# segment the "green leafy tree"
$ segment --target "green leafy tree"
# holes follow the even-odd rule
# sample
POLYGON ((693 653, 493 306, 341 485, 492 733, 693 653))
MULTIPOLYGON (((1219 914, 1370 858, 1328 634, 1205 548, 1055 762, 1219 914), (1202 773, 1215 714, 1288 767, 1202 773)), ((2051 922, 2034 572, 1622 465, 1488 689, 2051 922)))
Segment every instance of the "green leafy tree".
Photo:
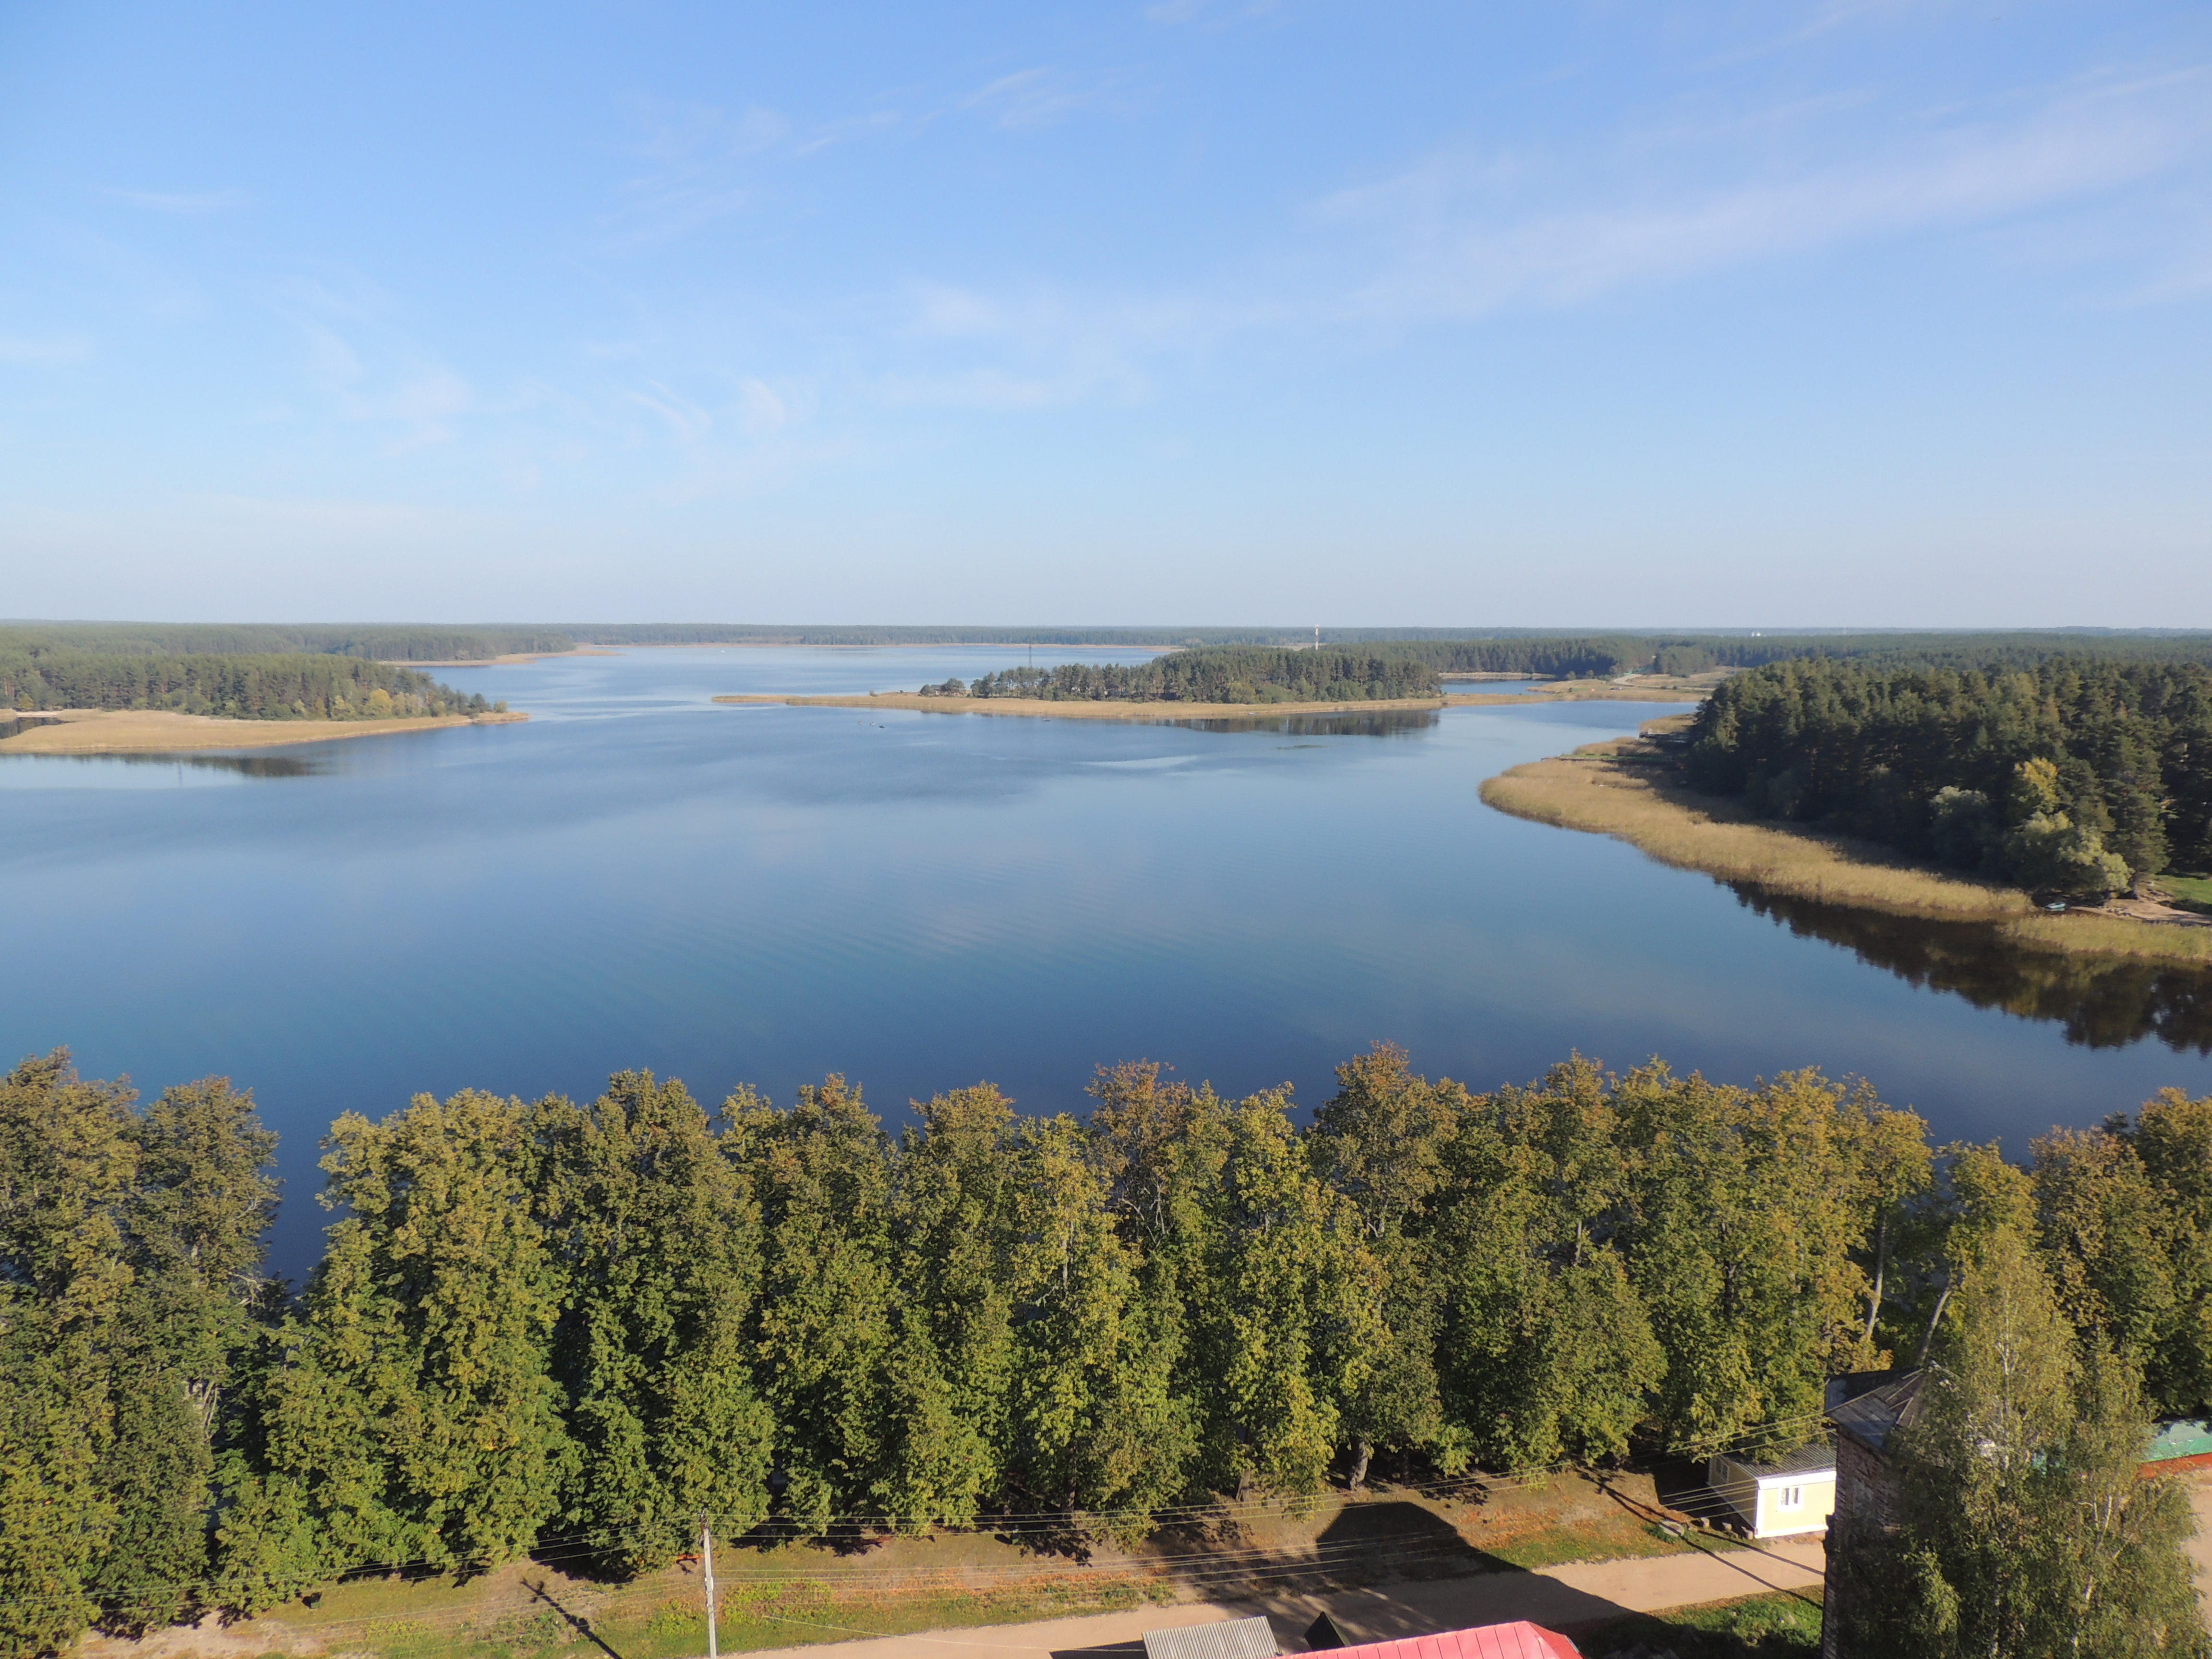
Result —
POLYGON ((567 1297, 552 1346, 576 1450, 562 1517, 623 1572, 663 1566, 692 1540, 701 1512, 732 1531, 765 1516, 773 1423, 754 1386, 747 1325, 754 1312, 762 1242, 757 1208, 742 1170, 722 1154, 706 1113, 680 1084, 640 1072, 618 1073, 589 1109, 550 1101, 538 1112, 549 1156, 537 1203, 567 1297))
POLYGON ((1381 1283, 1381 1303, 1364 1382, 1346 1404, 1346 1424, 1354 1444, 1349 1485, 1361 1487, 1376 1446, 1431 1449, 1452 1468, 1465 1467, 1465 1437, 1447 1432, 1436 1359, 1440 1305, 1433 1263, 1431 1200, 1444 1176, 1443 1156, 1468 1097, 1449 1081, 1434 1085, 1412 1073, 1405 1049, 1378 1042, 1370 1052, 1337 1067, 1338 1093, 1318 1110, 1307 1142, 1323 1179, 1351 1202, 1381 1283))
POLYGON ((1013 1365, 1012 1261, 1015 1201, 1012 1103, 989 1085, 936 1097, 918 1108, 919 1122, 903 1134, 894 1170, 891 1217, 896 1242, 898 1313, 884 1380, 884 1453, 873 1494, 882 1512, 902 1529, 918 1530, 931 1522, 971 1522, 986 1495, 998 1489, 1007 1447, 1006 1397, 1013 1365))
POLYGON ((896 1296, 891 1233, 890 1152, 877 1120, 841 1076, 817 1085, 804 1085, 790 1111, 781 1113, 748 1090, 739 1090, 724 1106, 724 1151, 744 1172, 761 1206, 765 1249, 753 1340, 757 1380, 777 1426, 775 1462, 784 1512, 802 1528, 823 1532, 837 1518, 872 1508, 888 1455, 882 1400, 896 1329, 896 1296))
POLYGON ((75 1639, 97 1612, 88 1589, 116 1534, 116 1504, 102 1477, 115 1427, 108 1354, 118 1311, 133 1284, 117 1215, 135 1177, 137 1159, 129 1133, 131 1092, 126 1087, 79 1079, 64 1049, 22 1061, 0 1085, 0 1654, 24 1656, 55 1653, 75 1639))
POLYGON ((1163 1079, 1158 1062, 1135 1061, 1099 1069, 1088 1090, 1098 1103, 1085 1124, 1085 1153, 1094 1167, 1114 1235, 1133 1268, 1127 1325, 1146 1355, 1142 1371, 1132 1374, 1130 1431, 1144 1442, 1131 1449, 1133 1465, 1143 1471, 1130 1495, 1194 1496, 1203 1488, 1207 1357, 1198 1312, 1213 1298, 1211 1198, 1230 1152, 1229 1108, 1211 1088, 1163 1079))
POLYGON ((2158 1411, 2172 1415, 2195 1414, 2212 1403, 2212 1097, 2194 1100, 2169 1089, 2148 1103, 2132 1123, 2123 1114, 2093 1131, 2057 1131, 2034 1143, 2033 1174, 2039 1232, 2063 1310, 2084 1338, 2100 1335, 2142 1371, 2146 1394, 2158 1411))
POLYGON ((1861 1655, 2073 1656, 2096 1659, 2203 1653, 2206 1645, 2184 1546, 2193 1528, 2185 1492, 2172 1481, 2138 1478, 2148 1432, 2130 1367, 2100 1346, 2081 1356, 2025 1237, 2014 1226, 2001 1225, 1972 1237, 1923 1385, 1920 1413, 1892 1437, 1902 1514, 1894 1536, 1866 1530, 1851 1539, 1840 1633, 1846 1652, 1861 1655))
POLYGON ((251 1339, 246 1310, 263 1255, 262 1237, 276 1209, 276 1184, 271 1173, 276 1136, 259 1126, 250 1091, 232 1090, 228 1079, 212 1079, 168 1089, 127 1127, 137 1154, 133 1189, 122 1219, 133 1282, 119 1302, 109 1355, 116 1411, 101 1473, 116 1507, 116 1531, 92 1581, 110 1626, 137 1631, 182 1618, 202 1592, 210 1571, 210 1516, 216 1460, 231 1424, 228 1395, 234 1361, 251 1339))
POLYGON ((1145 1298, 1137 1252, 1119 1235, 1109 1208, 1109 1181, 1082 1127, 1065 1115, 1021 1125, 1013 1167, 1013 1352, 1008 1405, 1008 1482, 1014 1496, 1057 1510, 1109 1513, 1110 1529, 1127 1542, 1148 1529, 1148 1512, 1182 1495, 1193 1448, 1188 1414, 1173 1386, 1178 1353, 1153 1304, 1145 1298))
POLYGON ((2057 766, 2039 757, 2021 763, 2015 769, 2010 796, 2011 825, 1998 845, 2000 867, 2005 874, 2032 891, 2074 897, 2101 897, 2128 887, 2130 874, 2124 860, 2105 849, 2100 832, 2087 823, 2078 823, 2061 805, 2057 766))
POLYGON ((1624 1145, 1632 1158, 1636 1224, 1629 1266, 1668 1361, 1658 1406, 1671 1447, 1701 1456, 1767 1423, 1809 1423, 1819 1413, 1826 1376, 1862 1367, 1873 1356, 1862 1322, 1869 1288, 1857 1261, 1872 1218, 1861 1164, 1863 1121, 1875 1105, 1810 1072, 1785 1074, 1755 1092, 1718 1087, 1694 1076, 1679 1080, 1655 1064, 1623 1079, 1616 1097, 1624 1145))
POLYGON ((334 1124, 323 1166, 329 1177, 325 1203, 344 1209, 304 1297, 301 1316, 282 1330, 283 1358, 263 1387, 258 1466, 240 1484, 225 1528, 225 1594, 243 1609, 269 1603, 354 1565, 408 1562, 448 1569, 493 1566, 524 1553, 557 1510, 576 1456, 563 1425, 548 1347, 563 1291, 533 1209, 542 1170, 541 1109, 473 1091, 441 1102, 425 1095, 379 1124, 349 1113, 334 1124))
POLYGON ((1474 1450, 1489 1466, 1510 1469, 1547 1464, 1564 1457, 1595 1460, 1621 1456, 1666 1372, 1666 1359, 1625 1257, 1628 1170, 1607 1080, 1592 1063, 1577 1056, 1529 1090, 1508 1089, 1473 1102, 1449 1152, 1452 1177, 1435 1251, 1445 1314, 1442 1352, 1449 1412, 1474 1450))
POLYGON ((1206 1207, 1208 1261, 1195 1333, 1206 1379, 1206 1469, 1212 1480, 1245 1497, 1255 1484, 1296 1502, 1319 1489, 1341 1440, 1344 1414, 1366 1382, 1381 1336, 1380 1279, 1349 1202, 1315 1177, 1289 1121, 1287 1092, 1257 1094, 1227 1109, 1222 1177, 1206 1207))

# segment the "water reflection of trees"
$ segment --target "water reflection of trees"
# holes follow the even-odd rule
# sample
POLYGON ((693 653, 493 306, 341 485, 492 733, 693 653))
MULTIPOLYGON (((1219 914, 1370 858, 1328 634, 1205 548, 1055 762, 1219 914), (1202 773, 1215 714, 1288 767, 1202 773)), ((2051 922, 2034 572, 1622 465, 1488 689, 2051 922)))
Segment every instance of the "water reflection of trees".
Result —
POLYGON ((1741 902, 1789 927, 1793 933, 1846 945, 1863 958, 1914 984, 1961 996, 1973 1005, 2062 1025, 2068 1042, 2094 1048, 2119 1048, 2154 1036, 2172 1049, 2212 1055, 2212 970, 2131 958, 2070 955, 2022 949, 2004 940, 1993 924, 1930 921, 1834 907, 1734 885, 1741 902))
POLYGON ((322 775, 331 769, 326 762, 287 755, 202 753, 135 753, 121 752, 63 753, 24 751, 28 757, 43 761, 64 761, 89 765, 121 765, 133 767, 186 768, 224 771, 256 778, 295 777, 322 775))
POLYGON ((1169 722, 1182 727, 1218 732, 1265 732, 1296 736, 1401 736, 1428 730, 1438 724, 1439 714, 1434 710, 1401 710, 1382 712, 1197 719, 1169 722))

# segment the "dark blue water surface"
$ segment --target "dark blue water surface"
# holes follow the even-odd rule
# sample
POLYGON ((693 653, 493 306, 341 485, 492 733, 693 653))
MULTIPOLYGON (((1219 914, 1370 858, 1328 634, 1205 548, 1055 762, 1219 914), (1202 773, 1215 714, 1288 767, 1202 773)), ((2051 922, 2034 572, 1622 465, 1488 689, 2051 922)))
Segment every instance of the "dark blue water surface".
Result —
POLYGON ((2148 970, 2021 965, 1972 928, 1935 929, 1802 908, 1771 914, 1705 877, 1662 867, 1622 843, 1510 819, 1480 805, 1479 782, 1507 766, 1627 730, 1664 708, 1589 703, 1466 708, 1402 720, 1249 722, 1243 729, 712 704, 716 691, 886 690, 1008 665, 1010 652, 655 649, 440 673, 532 713, 532 720, 179 762, 0 757, 9 979, 0 1000, 0 1048, 9 1058, 68 1044, 88 1075, 130 1074, 143 1090, 211 1073, 251 1085, 282 1142, 289 1200, 276 1237, 277 1267, 297 1275, 316 1251, 317 1139, 341 1110, 383 1115, 417 1091, 595 1092, 611 1069, 649 1066, 714 1100, 741 1079, 787 1100, 797 1083, 842 1070, 894 1117, 908 1098, 988 1078, 1031 1110, 1080 1109, 1094 1065, 1144 1055, 1235 1092, 1289 1081, 1309 1106, 1329 1093, 1332 1066, 1379 1037, 1407 1044, 1420 1068, 1482 1086, 1530 1078, 1576 1048, 1622 1067, 1652 1056, 1735 1082, 1802 1065, 1867 1075, 1889 1101, 1921 1109, 1941 1136, 2002 1137, 2014 1152, 2051 1123, 2089 1124, 2168 1085, 2212 1091, 2204 983, 2148 970))

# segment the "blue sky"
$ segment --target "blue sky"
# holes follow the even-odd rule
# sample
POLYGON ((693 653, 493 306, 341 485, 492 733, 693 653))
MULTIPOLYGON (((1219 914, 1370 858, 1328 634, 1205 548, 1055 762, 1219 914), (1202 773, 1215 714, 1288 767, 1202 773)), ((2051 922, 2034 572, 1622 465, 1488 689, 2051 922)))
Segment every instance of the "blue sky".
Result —
POLYGON ((2200 5, 2019 3, 1228 3, 840 5, 132 5, 0 6, 0 605, 15 617, 1729 624, 2212 624, 2212 11, 2200 5))

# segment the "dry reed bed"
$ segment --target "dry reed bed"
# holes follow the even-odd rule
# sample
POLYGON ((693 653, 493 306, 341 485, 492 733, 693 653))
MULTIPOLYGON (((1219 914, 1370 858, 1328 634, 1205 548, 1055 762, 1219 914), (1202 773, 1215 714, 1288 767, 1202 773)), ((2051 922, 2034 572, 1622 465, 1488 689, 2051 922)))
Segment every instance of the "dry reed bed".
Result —
POLYGON ((476 724, 501 724, 527 720, 526 714, 514 713, 349 720, 224 719, 156 710, 103 710, 100 711, 58 711, 55 719, 0 742, 0 753, 74 754, 191 752, 197 750, 283 746, 476 724))
MULTIPOLYGON (((749 694, 716 696, 713 702, 726 704, 903 709, 930 713, 1154 722, 1175 720, 1232 719, 1244 720, 1321 714, 1353 716, 1381 712, 1437 710, 1446 702, 1437 697, 1352 702, 1334 701, 1258 703, 1057 700, 1002 697, 930 696, 895 693, 860 696, 749 694)), ((1498 702, 1526 701, 1500 696, 1498 702)))
POLYGON ((1443 702, 1450 707, 1522 705, 1546 701, 1662 702, 1701 702, 1711 694, 1711 684, 1680 682, 1620 685, 1601 681, 1564 681, 1550 683, 1534 692, 1518 694, 1490 692, 1445 693, 1443 702))
POLYGON ((1480 786, 1484 802, 1515 816, 1626 841, 1662 863, 1823 902, 1938 920, 1999 923, 2003 937, 2026 949, 2212 964, 2212 928, 2161 924, 2095 913, 2045 914, 2021 890, 1969 877, 1929 870, 1879 846, 1842 836, 1761 822, 1735 800, 1695 793, 1674 780, 1672 763, 1651 742, 1638 738, 1584 746, 1571 754, 1514 768, 1480 786))
POLYGON ((1695 795, 1664 778, 1664 757, 1650 743, 1632 739, 1586 746, 1571 755, 1518 766, 1482 784, 1482 799, 1516 816, 1626 840, 1664 863, 1811 899, 1899 914, 1958 920, 1998 920, 2027 915, 2033 907, 2027 895, 1993 884, 1927 872, 1867 842, 1762 823, 1734 801, 1695 795))
POLYGON ((2077 911, 2061 915, 2036 915, 2008 924, 2006 935, 2027 946, 2065 952, 2122 956, 2156 960, 2212 965, 2212 927, 2157 923, 2077 911))

